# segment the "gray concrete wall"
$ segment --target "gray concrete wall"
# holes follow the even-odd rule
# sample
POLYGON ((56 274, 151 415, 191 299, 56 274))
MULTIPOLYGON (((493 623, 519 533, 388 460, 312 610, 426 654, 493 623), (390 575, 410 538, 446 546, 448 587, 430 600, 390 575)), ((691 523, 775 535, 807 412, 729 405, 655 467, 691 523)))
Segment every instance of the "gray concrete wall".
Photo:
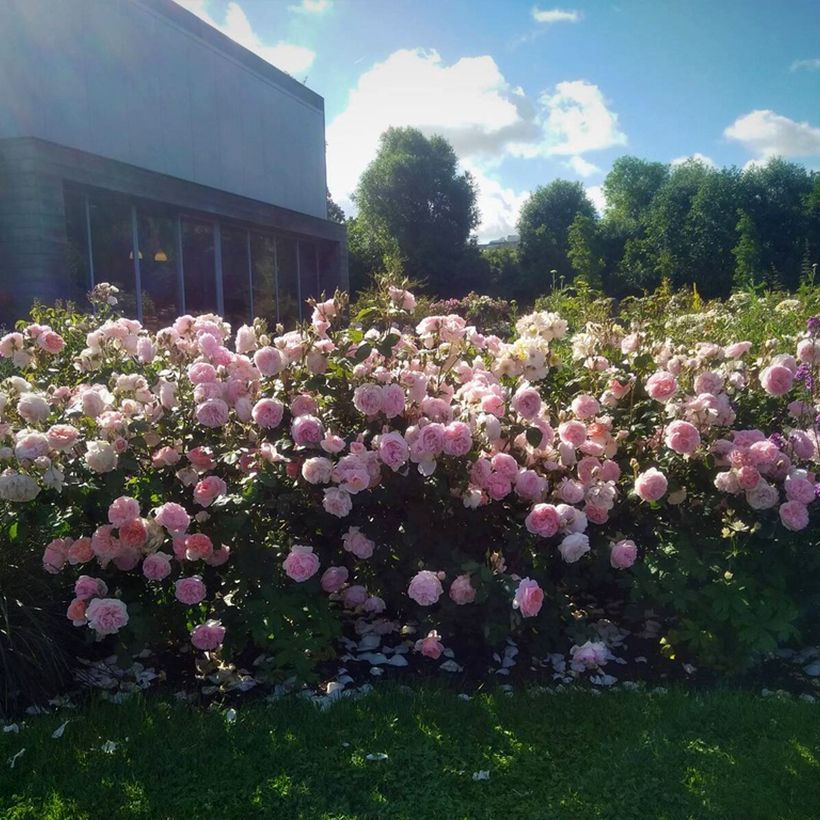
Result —
POLYGON ((167 0, 0 0, 0 138, 35 137, 316 217, 326 218, 326 185, 323 102, 320 97, 167 0))

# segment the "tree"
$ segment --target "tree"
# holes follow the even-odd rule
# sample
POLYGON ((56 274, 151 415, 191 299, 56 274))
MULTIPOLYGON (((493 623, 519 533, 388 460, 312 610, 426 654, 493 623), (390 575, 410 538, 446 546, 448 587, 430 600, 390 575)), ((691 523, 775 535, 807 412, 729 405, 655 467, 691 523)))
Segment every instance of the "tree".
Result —
POLYGON ((327 215, 328 220, 338 223, 344 224, 347 219, 343 210, 332 198, 329 189, 326 193, 327 215))
POLYGON ((451 275, 461 265, 471 231, 477 226, 479 218, 474 183, 470 173, 458 171, 456 155, 449 143, 440 136, 426 137, 415 128, 390 128, 381 136, 378 154, 362 175, 353 199, 358 208, 357 229, 368 235, 382 257, 400 258, 405 274, 411 278, 426 280, 429 291, 441 295, 455 295, 462 284, 451 275))
POLYGON ((633 156, 622 156, 615 160, 603 183, 607 206, 606 219, 619 221, 632 228, 641 224, 655 196, 669 176, 669 166, 663 163, 644 160, 633 156))
POLYGON ((739 220, 736 227, 738 238, 738 242, 732 250, 736 263, 734 281, 735 287, 744 288, 753 284, 756 276, 760 271, 761 251, 758 233, 753 220, 748 212, 741 208, 738 212, 739 220))
POLYGON ((602 253, 601 241, 596 220, 586 215, 578 213, 568 229, 568 258, 578 277, 583 277, 588 284, 593 287, 602 287, 602 281, 601 275, 604 267, 604 260, 602 253))
POLYGON ((596 212, 581 183, 558 179, 545 186, 538 187, 523 205, 518 223, 520 258, 525 277, 529 280, 526 288, 528 296, 534 296, 546 289, 550 281, 551 272, 555 271, 559 277, 569 280, 573 275, 573 269, 568 257, 569 243, 569 228, 578 214, 594 219, 596 212))

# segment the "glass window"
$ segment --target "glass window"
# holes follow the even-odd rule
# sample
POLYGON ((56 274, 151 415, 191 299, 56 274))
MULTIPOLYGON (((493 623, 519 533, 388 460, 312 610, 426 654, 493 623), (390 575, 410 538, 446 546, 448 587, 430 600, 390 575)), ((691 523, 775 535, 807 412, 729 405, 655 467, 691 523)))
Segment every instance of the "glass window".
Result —
POLYGON ((276 268, 275 241, 273 237, 259 234, 251 233, 251 250, 253 281, 253 311, 256 316, 266 319, 270 329, 278 320, 276 297, 276 268))
POLYGON ((70 280, 80 293, 89 290, 91 286, 91 280, 88 262, 88 242, 86 224, 85 197, 81 192, 67 187, 64 191, 64 202, 66 226, 65 266, 70 280))
POLYGON ((301 306, 299 296, 297 245, 296 239, 277 237, 278 289, 279 321, 287 327, 292 328, 301 318, 301 306))
POLYGON ((243 229, 223 225, 221 231, 222 265, 223 297, 225 318, 231 325, 234 331, 241 325, 249 322, 251 318, 251 300, 247 232, 243 229))
POLYGON ((138 218, 138 229, 143 315, 143 323, 153 331, 171 324, 181 311, 179 301, 176 259, 175 222, 172 216, 159 213, 145 213, 140 211, 138 218))
POLYGON ((303 315, 307 316, 308 307, 305 301, 309 298, 318 298, 318 279, 316 249, 314 243, 304 240, 300 240, 298 244, 299 248, 299 255, 300 263, 299 267, 301 280, 301 294, 303 315))
POLYGON ((186 311, 192 314, 217 312, 216 284, 214 248, 214 232, 212 223, 182 219, 182 235, 185 302, 186 311))
POLYGON ((117 198, 94 194, 90 200, 90 215, 94 269, 96 283, 106 282, 119 288, 118 307, 126 317, 137 317, 136 303, 131 214, 131 207, 128 202, 117 198))

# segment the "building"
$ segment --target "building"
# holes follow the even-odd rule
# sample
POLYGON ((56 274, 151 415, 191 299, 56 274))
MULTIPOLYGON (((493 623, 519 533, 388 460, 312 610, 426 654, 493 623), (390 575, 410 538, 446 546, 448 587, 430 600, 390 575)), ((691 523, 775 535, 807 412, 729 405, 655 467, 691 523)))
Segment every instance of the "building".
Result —
POLYGON ((521 238, 516 234, 512 234, 503 238, 490 241, 486 243, 477 245, 479 248, 484 249, 507 248, 514 248, 518 247, 521 238))
POLYGON ((35 298, 47 302, 66 297, 84 303, 84 295, 95 282, 107 281, 120 287, 125 312, 157 328, 182 312, 219 312, 235 325, 257 314, 290 325, 306 313, 304 299, 348 285, 345 227, 327 220, 324 103, 320 96, 169 0, 0 0, 0 327, 25 316, 35 298))

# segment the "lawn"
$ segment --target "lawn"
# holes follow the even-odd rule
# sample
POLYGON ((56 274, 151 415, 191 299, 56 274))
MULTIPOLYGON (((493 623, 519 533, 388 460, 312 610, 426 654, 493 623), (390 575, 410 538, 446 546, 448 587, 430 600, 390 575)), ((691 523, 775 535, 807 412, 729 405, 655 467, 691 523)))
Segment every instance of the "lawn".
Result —
POLYGON ((816 818, 820 812, 820 704, 766 699, 738 692, 642 694, 636 693, 480 694, 467 701, 446 690, 383 687, 365 698, 343 700, 325 712, 298 699, 238 705, 233 723, 222 708, 206 710, 158 699, 135 700, 121 706, 97 701, 79 710, 28 718, 19 734, 0 734, 0 815, 4 818, 199 818, 343 818, 376 817, 417 818, 816 818), (61 738, 50 737, 65 719, 70 720, 61 738), (26 748, 12 769, 7 760, 22 748, 26 748), (473 780, 479 771, 489 771, 489 780, 473 780), (117 744, 113 751, 102 750, 108 740, 117 744))

